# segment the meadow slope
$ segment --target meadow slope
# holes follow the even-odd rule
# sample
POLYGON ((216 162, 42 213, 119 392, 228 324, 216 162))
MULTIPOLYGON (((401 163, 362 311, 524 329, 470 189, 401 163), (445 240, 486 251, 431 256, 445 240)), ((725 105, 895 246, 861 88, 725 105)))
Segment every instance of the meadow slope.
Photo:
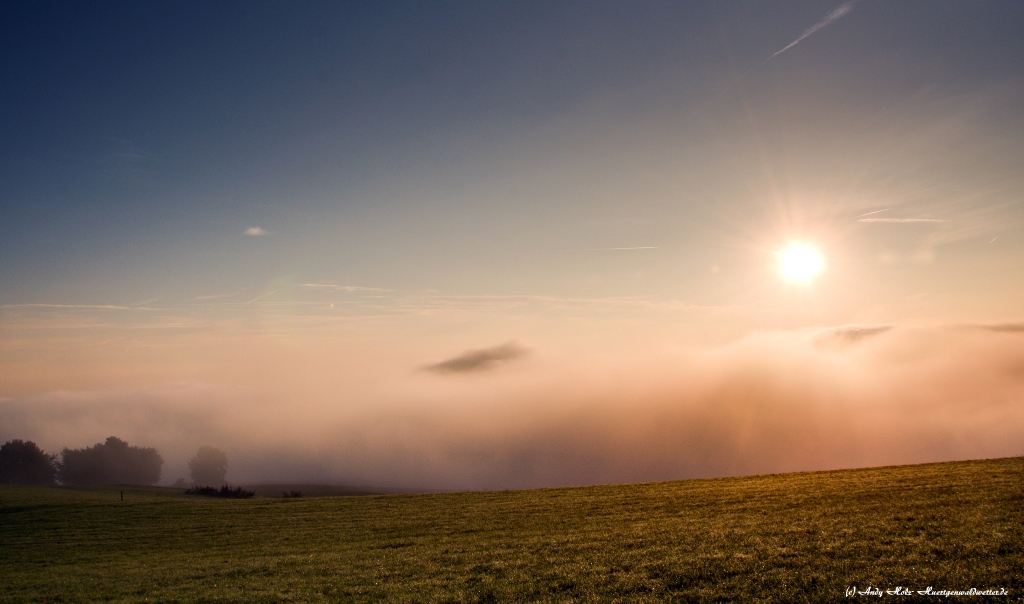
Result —
POLYGON ((437 602, 531 601, 554 602, 756 601, 821 602, 842 599, 847 587, 1004 588, 1011 594, 996 601, 1019 601, 1024 594, 1024 465, 1019 458, 840 471, 540 490, 288 499, 219 500, 188 497, 173 489, 124 487, 125 502, 118 501, 120 488, 0 487, 0 600, 7 602, 150 601, 278 602, 359 601, 437 602))

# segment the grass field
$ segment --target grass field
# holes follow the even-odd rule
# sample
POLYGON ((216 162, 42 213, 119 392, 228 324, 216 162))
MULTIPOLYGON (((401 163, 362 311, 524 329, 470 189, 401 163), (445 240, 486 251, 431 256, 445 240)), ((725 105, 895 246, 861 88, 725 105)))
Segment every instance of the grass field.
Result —
POLYGON ((125 502, 118 501, 120 488, 0 487, 0 599, 7 602, 152 601, 310 602, 335 601, 466 602, 509 601, 581 602, 734 601, 821 602, 843 599, 846 588, 1006 588, 1010 595, 988 601, 1019 601, 1024 594, 1024 469, 1021 458, 856 470, 611 486, 494 492, 287 499, 219 500, 187 497, 173 489, 125 487, 125 502))

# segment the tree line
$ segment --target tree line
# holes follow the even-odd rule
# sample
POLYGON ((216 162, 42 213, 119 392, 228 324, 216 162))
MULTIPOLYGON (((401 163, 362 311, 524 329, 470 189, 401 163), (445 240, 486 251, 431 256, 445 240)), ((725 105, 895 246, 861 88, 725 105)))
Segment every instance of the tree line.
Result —
MULTIPOLYGON (((112 435, 105 442, 81 449, 64 448, 59 455, 46 453, 33 442, 14 439, 0 446, 0 484, 89 485, 121 484, 152 485, 159 481, 164 460, 156 448, 133 446, 112 435)), ((189 463, 190 474, 194 485, 224 485, 228 463, 226 452, 210 447, 201 447, 189 463)))

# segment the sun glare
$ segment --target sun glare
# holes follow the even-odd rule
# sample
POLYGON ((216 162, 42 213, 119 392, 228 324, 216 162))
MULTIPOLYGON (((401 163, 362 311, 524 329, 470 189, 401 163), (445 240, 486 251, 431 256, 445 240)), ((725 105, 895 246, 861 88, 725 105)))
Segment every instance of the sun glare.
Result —
POLYGON ((799 284, 806 284, 823 271, 824 267, 824 258, 818 249, 806 243, 792 242, 785 249, 777 253, 779 274, 787 281, 799 284))

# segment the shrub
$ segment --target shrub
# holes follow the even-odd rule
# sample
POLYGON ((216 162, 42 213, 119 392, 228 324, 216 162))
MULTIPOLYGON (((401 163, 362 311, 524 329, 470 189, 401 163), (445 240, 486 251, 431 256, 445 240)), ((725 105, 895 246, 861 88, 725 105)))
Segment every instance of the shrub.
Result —
POLYGON ((254 497, 255 492, 245 490, 240 487, 233 489, 224 484, 219 490, 213 487, 203 486, 204 487, 196 486, 185 491, 185 495, 195 495, 211 497, 238 499, 246 499, 254 497))

